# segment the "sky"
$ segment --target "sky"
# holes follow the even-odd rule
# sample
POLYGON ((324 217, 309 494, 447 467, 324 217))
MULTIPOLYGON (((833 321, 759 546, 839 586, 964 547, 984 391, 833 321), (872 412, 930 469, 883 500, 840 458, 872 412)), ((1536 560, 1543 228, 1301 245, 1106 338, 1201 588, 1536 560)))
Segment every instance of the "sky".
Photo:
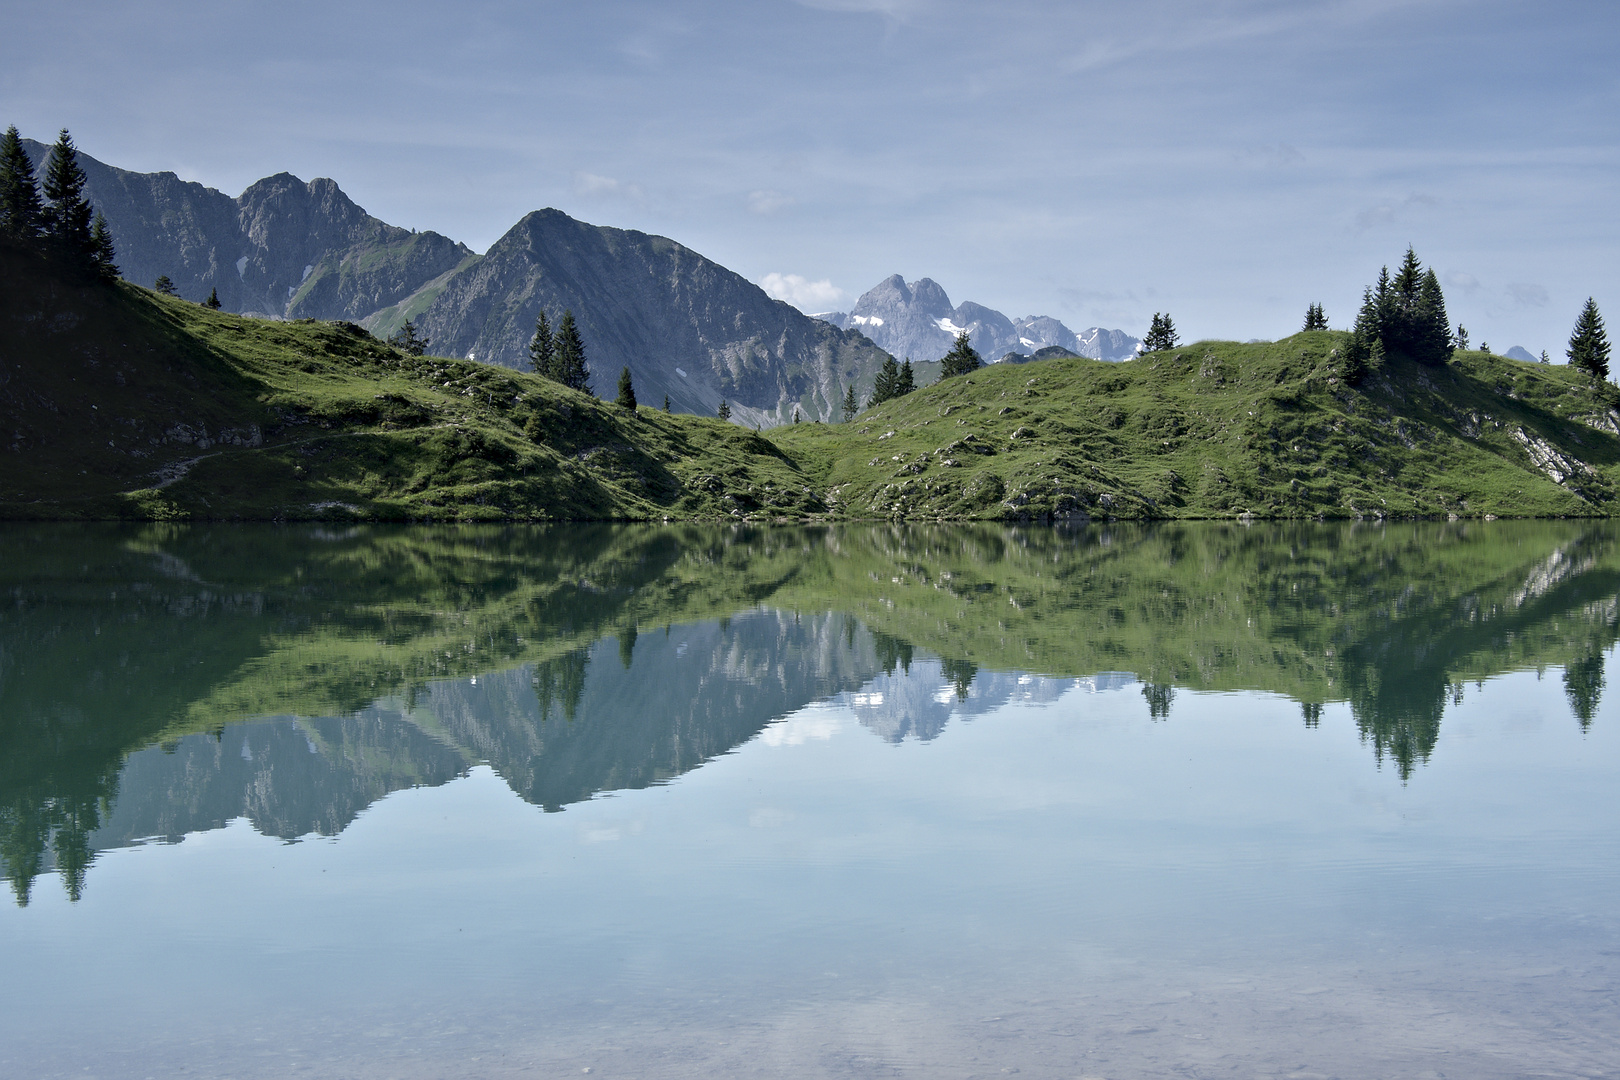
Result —
POLYGON ((275 172, 331 177, 366 210, 395 225, 440 231, 482 252, 529 211, 551 205, 589 222, 668 235, 810 312, 844 308, 889 274, 934 278, 954 300, 1142 335, 1155 312, 1169 312, 1183 338, 1272 339, 1298 330, 1308 303, 1322 302, 1333 326, 1349 326, 1366 285, 1410 246, 1440 274, 1451 315, 1479 343, 1561 355, 1584 300, 1620 319, 1620 5, 1611 0, 1181 0, 968 3, 954 0, 768 0, 543 2, 164 2, 3 0, 8 31, 0 74, 0 120, 43 142, 65 125, 83 152, 124 169, 173 172, 232 194, 275 172))

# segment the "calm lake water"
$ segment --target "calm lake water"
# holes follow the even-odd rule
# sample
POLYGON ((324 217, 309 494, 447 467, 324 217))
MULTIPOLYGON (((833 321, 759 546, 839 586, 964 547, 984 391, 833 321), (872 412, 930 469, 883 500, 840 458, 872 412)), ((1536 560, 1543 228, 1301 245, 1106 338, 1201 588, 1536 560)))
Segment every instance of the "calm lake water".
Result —
POLYGON ((0 858, 12 897, 0 910, 0 1075, 11 1077, 531 1076, 1592 1077, 1620 1074, 1620 715, 1610 694, 1620 619, 1620 528, 1606 522, 1391 525, 750 529, 656 528, 7 527, 0 534, 0 858))

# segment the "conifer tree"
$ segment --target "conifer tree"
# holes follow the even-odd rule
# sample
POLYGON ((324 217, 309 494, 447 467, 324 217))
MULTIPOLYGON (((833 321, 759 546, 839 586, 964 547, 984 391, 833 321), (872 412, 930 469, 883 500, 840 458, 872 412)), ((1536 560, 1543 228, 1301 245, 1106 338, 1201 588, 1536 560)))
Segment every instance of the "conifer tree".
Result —
POLYGON ((801 413, 799 408, 796 404, 793 416, 793 423, 797 424, 801 423, 801 413))
POLYGON ((592 392, 584 345, 571 310, 566 310, 558 323, 554 339, 553 378, 564 385, 588 394, 592 392))
POLYGON ((971 373, 981 367, 983 363, 982 359, 970 342, 970 337, 967 331, 963 331, 957 335, 950 351, 941 359, 940 379, 971 373))
POLYGON ((663 401, 663 413, 668 414, 672 413, 670 399, 666 392, 663 401))
POLYGON ((1304 331, 1314 331, 1329 329, 1322 304, 1314 303, 1308 306, 1303 328, 1304 331))
POLYGON ((18 129, 12 124, 0 139, 0 236, 27 244, 37 239, 42 228, 42 206, 33 167, 21 144, 18 129))
POLYGON ((158 276, 153 286, 154 290, 164 295, 171 296, 177 295, 177 290, 172 280, 166 274, 158 276))
POLYGON ((1547 351, 1545 349, 1540 352, 1539 362, 1544 365, 1547 365, 1551 363, 1550 357, 1547 351))
POLYGON ((1453 351, 1449 330, 1449 320, 1442 291, 1436 274, 1432 267, 1424 273, 1413 315, 1415 345, 1414 354, 1422 361, 1436 365, 1448 362, 1453 351))
POLYGON ((542 309, 538 314, 535 331, 529 344, 530 367, 533 372, 551 378, 556 377, 552 369, 556 352, 553 332, 546 312, 542 309))
POLYGON ((222 305, 217 295, 217 288, 212 288, 209 297, 203 302, 203 306, 216 310, 220 309, 222 305))
POLYGON ((637 403, 633 387, 630 369, 626 365, 622 370, 618 381, 616 403, 620 407, 632 412, 636 411, 637 403))
POLYGON ((908 356, 900 367, 895 386, 895 397, 903 396, 912 392, 916 387, 911 362, 908 356))
POLYGON ((1589 297, 1578 318, 1571 336, 1567 353, 1570 363, 1596 378, 1606 379, 1609 372, 1608 361, 1610 349, 1603 321, 1593 298, 1589 297))
POLYGON ((1169 313, 1155 313, 1150 324, 1149 332, 1143 340, 1141 350, 1143 354, 1176 348, 1179 338, 1169 313))
POLYGON ((92 227, 93 211, 83 192, 87 179, 77 160, 76 151, 68 132, 64 127, 47 160, 43 181, 43 192, 48 204, 44 215, 47 233, 58 248, 78 259, 88 260, 92 254, 92 227))
POLYGON ((119 278, 119 269, 116 263, 116 254, 111 235, 104 215, 98 211, 95 214, 90 237, 90 255, 92 264, 97 273, 103 280, 111 282, 119 278))
POLYGON ((726 400, 722 399, 718 406, 717 413, 718 418, 728 422, 731 417, 731 410, 726 400))
POLYGON ((868 403, 868 408, 881 404, 895 397, 900 377, 899 368, 892 356, 888 356, 885 360, 874 380, 873 391, 868 403))
POLYGON ((421 356, 425 354, 427 349, 430 344, 430 340, 420 335, 411 319, 406 321, 402 327, 389 339, 389 343, 411 356, 421 356))
POLYGON ((853 419, 857 414, 859 410, 856 393, 855 385, 852 383, 847 386, 842 405, 842 419, 847 422, 853 419))
POLYGON ((1459 323, 1456 328, 1455 336, 1454 340, 1456 349, 1466 351, 1469 349, 1469 336, 1465 327, 1459 323))

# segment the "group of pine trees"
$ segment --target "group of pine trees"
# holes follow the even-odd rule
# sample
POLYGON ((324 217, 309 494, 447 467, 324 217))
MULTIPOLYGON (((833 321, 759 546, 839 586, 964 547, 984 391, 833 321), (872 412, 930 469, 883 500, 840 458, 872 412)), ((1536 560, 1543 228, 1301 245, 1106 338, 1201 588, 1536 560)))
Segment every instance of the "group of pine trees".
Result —
POLYGON ((546 313, 543 309, 538 316, 534 334, 529 345, 530 367, 534 372, 571 388, 588 394, 593 392, 586 357, 584 344, 571 310, 565 310, 554 331, 546 313))
MULTIPOLYGON (((544 309, 537 316, 536 328, 529 345, 530 366, 532 371, 570 388, 589 394, 593 393, 583 340, 571 310, 565 310, 554 330, 544 309)), ((633 413, 638 407, 630 369, 625 365, 618 380, 616 404, 633 413)), ((663 411, 670 412, 670 404, 666 394, 663 411)))
MULTIPOLYGON (((886 358, 874 381, 873 390, 867 405, 868 408, 910 393, 916 389, 913 370, 909 357, 901 364, 897 364, 892 356, 886 358)), ((846 405, 853 400, 854 389, 852 385, 846 395, 846 405)))
POLYGON ((1398 354, 1423 364, 1440 365, 1450 359, 1455 345, 1438 277, 1432 268, 1424 269, 1410 246, 1397 273, 1392 278, 1387 267, 1382 268, 1376 285, 1365 290, 1363 303, 1344 350, 1346 381, 1354 383, 1370 370, 1379 366, 1387 355, 1398 354))
POLYGON ((116 280, 119 275, 112 238, 105 217, 94 209, 84 193, 87 180, 67 129, 63 128, 46 161, 42 183, 22 146, 18 129, 12 124, 0 139, 0 238, 22 248, 81 266, 103 280, 116 280))

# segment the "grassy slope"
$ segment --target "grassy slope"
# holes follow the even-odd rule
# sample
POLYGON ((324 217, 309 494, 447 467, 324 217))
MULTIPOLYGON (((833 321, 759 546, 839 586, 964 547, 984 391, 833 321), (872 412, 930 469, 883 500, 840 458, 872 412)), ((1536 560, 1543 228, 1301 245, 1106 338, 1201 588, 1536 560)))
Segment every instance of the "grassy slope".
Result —
POLYGON ((528 374, 466 361, 407 357, 347 324, 261 321, 209 310, 123 283, 115 287, 30 278, 11 265, 0 308, 5 347, 0 383, 0 518, 343 518, 436 520, 713 518, 763 505, 745 490, 751 485, 772 493, 762 504, 777 514, 820 508, 807 500, 808 480, 767 438, 718 420, 623 409, 528 374))
POLYGON ((1120 365, 1078 358, 990 368, 920 390, 841 425, 793 424, 762 435, 711 419, 621 409, 518 371, 461 360, 406 357, 348 324, 260 321, 204 309, 122 283, 114 288, 56 280, 0 250, 0 517, 493 520, 866 518, 1039 520, 1052 517, 1572 516, 1612 514, 1620 471, 1620 398, 1573 371, 1469 352, 1436 369, 1394 361, 1352 389, 1334 377, 1342 333, 1304 333, 1269 345, 1205 342, 1120 365))
POLYGON ((1334 377, 1342 333, 1316 331, 1267 344, 1204 342, 1119 365, 1083 359, 990 367, 874 409, 843 430, 799 427, 775 435, 786 450, 826 477, 832 501, 847 515, 890 517, 1039 517, 1074 513, 1126 517, 1441 515, 1557 516, 1612 513, 1620 469, 1620 417, 1613 388, 1596 386, 1574 370, 1461 352, 1449 366, 1427 369, 1395 360, 1351 390, 1334 377))

